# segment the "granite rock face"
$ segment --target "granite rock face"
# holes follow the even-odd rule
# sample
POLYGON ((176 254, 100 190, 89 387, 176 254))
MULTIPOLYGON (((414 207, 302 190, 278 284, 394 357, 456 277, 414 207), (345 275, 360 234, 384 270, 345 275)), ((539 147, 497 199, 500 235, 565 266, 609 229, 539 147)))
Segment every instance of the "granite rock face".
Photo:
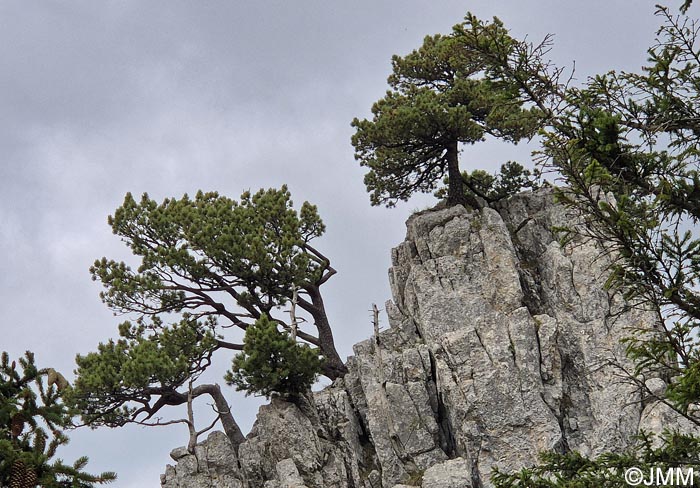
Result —
POLYGON ((471 211, 460 206, 417 214, 408 219, 406 240, 393 250, 389 276, 394 299, 385 305, 390 327, 375 337, 355 345, 347 376, 304 402, 290 403, 277 399, 260 409, 254 428, 236 454, 221 445, 227 443, 224 434, 213 434, 190 455, 183 448, 172 452, 177 466, 168 466, 161 482, 164 488, 208 486, 258 488, 387 488, 406 486, 437 488, 490 486, 489 476, 493 467, 512 471, 534 463, 539 450, 576 450, 589 455, 626 447, 640 426, 659 430, 669 416, 652 403, 643 402, 642 391, 625 380, 613 363, 628 364, 619 341, 633 327, 657 327, 653 315, 638 311, 620 313, 623 304, 603 289, 609 262, 594 242, 573 242, 562 248, 550 230, 555 226, 571 225, 571 219, 546 191, 517 195, 493 208, 471 211))

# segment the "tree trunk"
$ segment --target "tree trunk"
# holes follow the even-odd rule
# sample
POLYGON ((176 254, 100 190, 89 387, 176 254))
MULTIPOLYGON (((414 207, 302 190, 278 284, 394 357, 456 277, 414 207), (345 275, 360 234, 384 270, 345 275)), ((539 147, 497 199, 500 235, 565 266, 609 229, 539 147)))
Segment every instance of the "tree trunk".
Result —
POLYGON ((198 436, 194 420, 193 405, 193 395, 192 380, 190 380, 188 393, 187 404, 187 423, 189 434, 189 439, 187 449, 190 454, 195 454, 195 450, 198 438, 198 436))
POLYGON ((215 406, 220 418, 224 431, 233 445, 235 451, 237 452, 239 445, 246 440, 240 428, 234 418, 230 410, 230 406, 224 397, 218 384, 207 384, 198 386, 194 391, 199 390, 210 395, 214 401, 215 406))
POLYGON ((462 176, 459 168, 458 149, 458 141, 455 140, 448 143, 446 147, 446 155, 448 170, 448 193, 447 202, 448 206, 452 206, 460 204, 468 204, 465 192, 462 176))
POLYGON ((326 313, 324 303, 318 286, 310 286, 305 288, 309 295, 314 308, 307 310, 313 317, 318 331, 318 338, 321 351, 325 359, 323 370, 323 374, 332 380, 343 376, 348 372, 347 368, 341 359, 336 349, 332 332, 326 313))

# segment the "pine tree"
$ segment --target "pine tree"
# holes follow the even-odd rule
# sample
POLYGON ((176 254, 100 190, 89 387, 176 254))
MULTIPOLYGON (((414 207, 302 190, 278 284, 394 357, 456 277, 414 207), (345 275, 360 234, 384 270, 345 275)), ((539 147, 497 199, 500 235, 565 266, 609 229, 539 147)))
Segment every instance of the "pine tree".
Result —
POLYGON ((313 347, 323 358, 322 373, 330 378, 341 377, 347 370, 336 350, 320 287, 335 274, 329 260, 312 245, 312 241, 323 234, 325 227, 315 207, 306 201, 298 211, 294 209, 289 190, 282 188, 242 194, 238 201, 213 193, 199 192, 194 198, 168 199, 159 204, 144 195, 138 203, 130 194, 109 220, 114 232, 122 238, 140 262, 135 271, 125 263, 101 258, 91 269, 93 278, 103 284, 102 300, 118 314, 130 314, 136 318, 120 325, 118 340, 100 344, 97 351, 77 358, 77 377, 71 398, 88 425, 117 427, 131 422, 151 425, 160 423, 157 415, 163 407, 183 405, 206 395, 213 400, 225 431, 236 446, 244 437, 218 384, 198 380, 217 356, 244 350, 244 346, 232 332, 249 330, 261 317, 267 317, 289 332, 293 324, 284 321, 284 309, 293 299, 301 322, 313 326, 296 329, 296 340, 313 347))
MULTIPOLYGON (((464 204, 479 206, 478 201, 464 187, 470 180, 463 180, 459 166, 460 144, 475 144, 489 135, 513 142, 532 136, 540 125, 540 108, 524 104, 513 84, 507 79, 496 80, 489 77, 479 53, 469 49, 460 33, 478 20, 468 14, 464 24, 456 25, 452 34, 428 36, 421 47, 404 57, 392 57, 393 72, 388 79, 390 90, 372 106, 372 120, 353 119, 352 124, 356 131, 352 138, 356 159, 369 170, 364 179, 373 205, 393 206, 398 200, 406 200, 415 193, 432 191, 447 178, 447 205, 464 204)), ((485 42, 491 37, 497 37, 507 42, 510 38, 499 19, 495 19, 493 23, 486 25, 480 35, 485 42)))
POLYGON ((86 488, 116 480, 116 474, 108 472, 96 476, 82 471, 87 463, 87 457, 80 458, 72 465, 66 465, 60 460, 51 461, 59 447, 67 443, 68 439, 63 430, 72 425, 73 412, 64 404, 62 396, 65 391, 53 385, 45 386, 44 381, 52 369, 38 369, 35 365, 33 353, 28 352, 19 361, 19 369, 16 361, 10 362, 8 354, 4 351, 0 357, 0 485, 12 488, 33 488, 39 485, 45 488, 73 487, 86 488))
POLYGON ((277 324, 264 315, 246 330, 243 353, 234 358, 231 370, 226 374, 226 382, 250 394, 259 394, 269 398, 271 394, 276 393, 292 398, 307 391, 315 381, 321 369, 322 363, 317 350, 297 343, 286 331, 280 331, 277 324))

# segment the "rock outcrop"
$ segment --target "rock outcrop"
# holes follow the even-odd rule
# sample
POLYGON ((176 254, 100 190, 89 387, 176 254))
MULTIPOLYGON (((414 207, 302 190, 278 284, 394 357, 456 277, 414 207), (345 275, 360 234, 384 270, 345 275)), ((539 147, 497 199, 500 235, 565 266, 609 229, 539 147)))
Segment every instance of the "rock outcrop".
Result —
POLYGON ((652 429, 661 424, 655 405, 645 403, 640 389, 626 380, 616 365, 628 365, 620 339, 636 327, 656 328, 654 315, 639 311, 623 311, 622 303, 603 289, 610 261, 595 242, 574 242, 562 248, 551 231, 554 226, 571 225, 572 219, 553 200, 551 190, 515 196, 496 207, 472 212, 460 206, 416 214, 407 221, 407 239, 392 252, 393 265, 389 272, 393 298, 386 306, 390 327, 373 338, 357 344, 348 362, 349 374, 300 405, 276 399, 260 409, 254 428, 236 454, 221 433, 214 433, 191 454, 179 448, 171 454, 177 466, 168 466, 161 482, 164 488, 208 486, 246 488, 381 488, 405 487, 454 488, 489 486, 492 467, 511 470, 535 463, 539 450, 577 450, 588 455, 625 448, 641 424, 652 429))

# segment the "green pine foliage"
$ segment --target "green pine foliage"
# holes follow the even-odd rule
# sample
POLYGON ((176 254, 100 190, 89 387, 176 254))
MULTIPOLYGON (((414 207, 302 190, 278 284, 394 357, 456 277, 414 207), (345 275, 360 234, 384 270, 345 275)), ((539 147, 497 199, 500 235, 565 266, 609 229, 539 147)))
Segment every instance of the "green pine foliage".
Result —
MULTIPOLYGON (((463 171, 462 176, 465 194, 467 199, 474 201, 481 199, 487 203, 493 203, 509 197, 521 191, 539 189, 539 170, 530 171, 515 161, 509 161, 501 166, 500 171, 494 175, 478 168, 471 172, 463 171)), ((445 185, 434 193, 437 198, 447 198, 448 189, 445 185)))
POLYGON ((0 357, 0 486, 31 488, 39 485, 45 488, 69 487, 74 488, 86 488, 116 480, 116 475, 110 472, 94 475, 84 472, 88 457, 81 457, 70 466, 59 459, 53 460, 59 447, 68 443, 64 430, 72 426, 73 411, 63 402, 63 395, 71 388, 64 385, 50 384, 46 386, 45 381, 54 370, 36 368, 33 353, 28 352, 18 361, 10 361, 8 354, 4 351, 0 357))
POLYGON ((512 142, 531 137, 540 126, 540 110, 536 106, 524 104, 511 80, 491 77, 482 58, 464 42, 463 32, 479 28, 479 41, 488 42, 493 38, 506 44, 512 41, 499 19, 485 25, 469 14, 464 23, 455 26, 452 34, 428 36, 421 47, 404 57, 392 57, 392 73, 388 80, 390 90, 372 106, 372 119, 353 119, 352 124, 356 131, 352 138, 356 159, 369 170, 364 179, 373 205, 392 206, 418 192, 433 192, 446 177, 448 181, 447 200, 450 205, 459 203, 477 205, 464 191, 458 160, 459 144, 475 144, 489 135, 512 142))
POLYGON ((185 397, 176 395, 177 390, 188 382, 190 378, 199 375, 209 365, 216 346, 212 322, 195 321, 186 314, 183 320, 167 327, 156 317, 148 324, 141 320, 136 323, 124 322, 120 327, 120 339, 98 344, 98 351, 76 356, 78 368, 74 387, 67 397, 81 414, 83 422, 93 427, 101 426, 118 427, 130 422, 140 414, 147 416, 152 413, 139 400, 153 396, 172 397, 171 404, 178 398, 184 403, 185 397))
POLYGON ((312 241, 324 233, 325 227, 315 206, 304 201, 299 211, 295 209, 288 189, 284 186, 280 189, 261 190, 254 194, 245 192, 238 201, 210 192, 198 192, 194 198, 168 199, 159 204, 144 194, 138 203, 129 193, 109 221, 114 233, 120 236, 140 262, 136 270, 125 263, 104 258, 96 261, 90 270, 93 278, 105 286, 100 298, 117 314, 135 314, 153 332, 161 329, 165 318, 173 314, 185 314, 193 320, 208 319, 217 331, 216 348, 240 349, 239 345, 233 344, 218 337, 225 326, 244 330, 260 316, 266 314, 284 324, 280 312, 292 297, 294 288, 299 291, 299 309, 308 315, 308 322, 315 326, 316 334, 300 330, 299 339, 319 347, 326 360, 324 374, 333 378, 341 376, 346 370, 336 350, 331 329, 319 289, 335 272, 327 258, 312 246, 312 241))
POLYGON ((305 246, 324 232, 325 228, 315 208, 306 201, 299 212, 293 209, 289 191, 284 187, 280 190, 262 190, 253 195, 249 192, 244 193, 239 202, 212 192, 208 193, 198 192, 194 199, 184 196, 180 199, 167 199, 159 204, 144 194, 138 203, 129 193, 109 222, 115 234, 120 235, 134 254, 142 259, 137 271, 122 263, 103 258, 95 262, 91 270, 93 279, 101 281, 105 288, 101 296, 107 305, 118 312, 134 312, 145 316, 191 309, 205 301, 179 283, 185 279, 202 285, 206 291, 228 286, 234 298, 242 308, 268 310, 287 301, 293 286, 318 281, 326 264, 305 250, 305 246))
POLYGON ((243 352, 234 358, 231 370, 227 372, 225 379, 227 383, 249 394, 262 395, 269 398, 274 392, 291 399, 306 392, 315 381, 321 371, 322 361, 319 357, 318 350, 298 343, 285 331, 280 331, 276 323, 264 315, 246 330, 243 352))
MULTIPOLYGON (((105 258, 97 260, 91 269, 93 279, 103 283, 102 300, 116 313, 134 317, 119 326, 119 338, 99 344, 96 351, 77 357, 77 378, 69 400, 81 414, 83 422, 93 427, 103 426, 116 427, 131 423, 144 425, 187 424, 193 441, 199 434, 191 417, 165 422, 161 420, 161 409, 180 406, 182 410, 204 395, 212 400, 222 426, 235 446, 245 439, 218 384, 202 382, 202 376, 218 357, 228 358, 247 347, 241 343, 241 330, 249 341, 256 324, 263 316, 289 331, 287 307, 293 298, 301 327, 297 330, 296 341, 313 347, 292 344, 281 358, 275 356, 275 373, 282 376, 286 367, 289 392, 308 386, 319 370, 330 378, 340 377, 347 371, 336 350, 320 288, 335 272, 328 259, 311 244, 326 231, 315 206, 305 202, 296 210, 287 187, 243 193, 239 201, 214 193, 198 192, 194 198, 167 199, 159 204, 146 195, 137 201, 129 193, 109 221, 113 231, 123 239, 138 261, 137 267, 105 258), (323 355, 324 361, 309 359, 310 353, 323 355)), ((267 391, 260 381, 251 376, 250 393, 267 391)), ((281 378, 272 383, 286 393, 281 378)))

